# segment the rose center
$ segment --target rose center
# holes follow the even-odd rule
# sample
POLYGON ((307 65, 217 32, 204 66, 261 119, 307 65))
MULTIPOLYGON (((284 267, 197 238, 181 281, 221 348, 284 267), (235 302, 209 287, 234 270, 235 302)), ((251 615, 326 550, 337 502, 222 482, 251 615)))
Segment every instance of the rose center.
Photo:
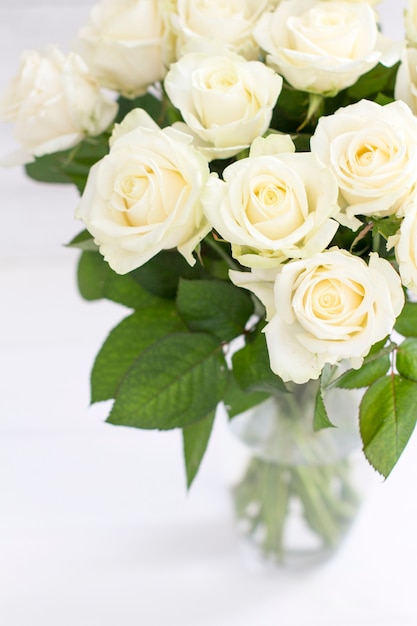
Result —
MULTIPOLYGON (((360 20, 355 11, 348 10, 342 3, 338 3, 338 8, 332 9, 327 2, 327 7, 315 6, 301 15, 288 18, 287 25, 292 38, 292 47, 298 51, 321 56, 328 55, 332 57, 355 58, 357 54, 358 27, 360 20)), ((322 2, 318 2, 314 5, 326 5, 322 2)))
POLYGON ((311 23, 313 27, 317 26, 321 26, 330 27, 338 25, 346 21, 344 13, 340 12, 330 11, 326 11, 319 9, 313 9, 309 15, 311 23))
POLYGON ((305 302, 307 308, 311 307, 311 311, 316 318, 323 320, 332 320, 339 319, 358 309, 362 302, 364 294, 363 287, 355 283, 347 283, 331 278, 326 278, 316 283, 311 290, 307 290, 308 297, 305 302))
POLYGON ((298 202, 297 197, 292 188, 282 181, 270 176, 262 176, 252 181, 250 188, 250 194, 246 206, 246 215, 251 224, 261 233, 270 239, 277 240, 285 237, 296 230, 304 221, 304 218, 298 202))
POLYGON ((174 209, 181 195, 186 192, 184 178, 176 171, 162 168, 156 172, 149 165, 142 165, 135 170, 120 176, 116 178, 114 190, 112 197, 112 206, 128 226, 140 227, 163 222, 174 209))
POLYGON ((360 137, 355 140, 352 146, 352 150, 349 155, 349 166, 353 171, 357 170, 363 174, 367 174, 376 171, 392 161, 399 158, 401 147, 400 145, 386 136, 376 137, 375 135, 370 137, 368 132, 366 137, 360 137))
POLYGON ((226 91, 238 83, 238 78, 235 72, 234 72, 229 69, 228 71, 222 71, 220 70, 212 72, 206 79, 206 85, 205 85, 207 89, 213 89, 219 91, 226 91))
POLYGON ((259 189, 255 190, 255 195, 262 204, 267 207, 273 207, 278 209, 279 205, 285 196, 286 192, 285 188, 276 186, 270 184, 259 189))
POLYGON ((356 154, 356 160, 358 165, 367 167, 375 163, 383 163, 389 160, 389 154, 385 151, 375 146, 369 144, 365 144, 356 154))
POLYGON ((139 176, 129 175, 124 178, 121 184, 121 193, 124 198, 126 208, 130 208, 131 204, 141 198, 146 190, 148 183, 147 177, 143 176, 139 176))

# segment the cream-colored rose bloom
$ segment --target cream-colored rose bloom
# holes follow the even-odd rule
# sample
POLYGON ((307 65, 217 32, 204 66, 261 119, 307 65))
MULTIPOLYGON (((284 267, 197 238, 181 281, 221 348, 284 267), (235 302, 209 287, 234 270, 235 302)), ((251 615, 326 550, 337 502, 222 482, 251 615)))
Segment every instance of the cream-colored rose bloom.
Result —
POLYGON ((112 122, 118 110, 117 104, 104 97, 97 82, 88 69, 81 57, 73 53, 65 56, 57 49, 51 46, 43 51, 29 50, 23 53, 18 74, 11 81, 0 99, 0 119, 14 123, 14 135, 21 147, 20 151, 4 159, 3 163, 11 165, 32 161, 33 157, 68 149, 80 142, 87 135, 97 135, 104 131, 112 122))
POLYGON ((177 63, 173 64, 165 79, 164 86, 170 100, 180 111, 187 126, 183 128, 184 132, 189 132, 198 140, 194 143, 208 159, 231 157, 250 145, 253 140, 267 130, 272 116, 272 112, 282 88, 282 78, 259 61, 249 61, 238 55, 224 50, 218 56, 204 53, 192 53, 184 55, 177 63))
POLYGON ((373 344, 387 336, 392 330, 404 303, 404 297, 399 276, 388 262, 373 252, 368 265, 360 258, 338 249, 331 249, 306 260, 292 261, 280 267, 272 284, 271 276, 257 275, 257 270, 252 270, 252 276, 243 273, 230 271, 231 280, 237 285, 252 291, 262 300, 273 284, 273 306, 269 295, 266 299, 268 323, 264 330, 269 354, 271 369, 285 381, 291 381, 299 384, 318 378, 325 364, 336 364, 344 359, 349 359, 353 368, 359 368, 373 344))
POLYGON ((374 11, 366 1, 360 3, 312 0, 282 0, 274 12, 267 12, 262 15, 255 28, 254 35, 260 46, 267 53, 266 62, 276 69, 296 89, 327 95, 334 95, 339 91, 355 83, 359 77, 373 68, 379 62, 390 65, 394 64, 399 58, 398 45, 393 44, 379 33, 374 11))
POLYGON ((176 0, 176 10, 172 16, 172 21, 177 37, 177 56, 180 57, 183 53, 184 46, 197 43, 202 39, 210 39, 219 41, 227 45, 229 49, 238 53, 249 59, 257 59, 259 48, 252 35, 255 23, 261 14, 271 6, 269 0, 176 0))
POLYGON ((91 70, 103 86, 116 91, 127 97, 135 97, 145 92, 148 86, 162 79, 172 58, 173 53, 170 30, 167 25, 169 4, 166 0, 103 0, 91 10, 89 22, 81 28, 74 43, 74 49, 85 59, 91 70))
MULTIPOLYGON (((335 176, 310 153, 293 153, 294 147, 288 136, 270 135, 273 144, 283 142, 284 153, 279 146, 272 146, 276 153, 265 154, 263 149, 260 156, 249 156, 230 165, 223 172, 223 180, 211 176, 202 196, 204 211, 209 221, 221 237, 232 244, 232 254, 241 264, 250 267, 274 267, 290 258, 306 258, 324 249, 330 243, 339 225, 333 218, 340 211, 337 203, 338 189, 335 176)), ((259 141, 254 145, 261 151, 259 141)))
POLYGON ((400 228, 397 234, 389 238, 387 246, 389 248, 394 247, 396 259, 398 263, 401 280, 403 285, 417 295, 417 199, 414 199, 407 204, 404 218, 401 222, 400 228))
POLYGON ((76 217, 84 222, 106 260, 117 273, 124 274, 144 264, 162 250, 176 248, 192 266, 195 262, 192 252, 210 228, 203 214, 200 200, 201 190, 209 175, 208 164, 202 155, 190 145, 190 137, 171 128, 160 129, 145 111, 135 108, 115 130, 109 154, 91 168, 85 190, 76 212, 76 217))
POLYGON ((417 115, 417 48, 412 47, 408 47, 403 50, 402 61, 400 65, 396 76, 395 91, 395 99, 404 101, 410 108, 415 115, 417 115))
POLYGON ((406 9, 404 13, 404 23, 406 40, 413 45, 417 45, 417 0, 408 0, 408 4, 406 9))
MULTIPOLYGON (((360 3, 365 1, 372 6, 380 3, 383 0, 345 0, 345 2, 352 3, 360 3)), ((321 0, 324 1, 335 1, 333 0, 321 0)))
POLYGON ((398 101, 382 106, 370 101, 364 100, 340 109, 334 114, 320 119, 311 141, 311 151, 336 174, 340 192, 339 202, 343 210, 338 219, 353 229, 359 225, 356 215, 372 215, 380 217, 395 214, 401 215, 404 203, 415 193, 417 180, 417 119, 405 103, 398 101))

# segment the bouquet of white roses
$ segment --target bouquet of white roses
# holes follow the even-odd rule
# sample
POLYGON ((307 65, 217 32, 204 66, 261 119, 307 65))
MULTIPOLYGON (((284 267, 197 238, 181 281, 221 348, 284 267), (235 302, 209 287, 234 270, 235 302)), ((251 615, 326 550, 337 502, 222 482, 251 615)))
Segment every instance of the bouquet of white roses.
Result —
POLYGON ((313 426, 318 430, 332 426, 326 411, 326 388, 365 389, 358 416, 365 456, 386 477, 402 453, 417 421, 417 304, 412 301, 417 287, 417 2, 411 1, 405 18, 407 40, 399 46, 379 33, 376 2, 308 0, 103 0, 95 6, 67 56, 53 47, 24 53, 19 72, 0 99, 0 117, 13 122, 21 149, 3 162, 24 163, 29 177, 41 181, 76 185, 82 195, 75 215, 86 227, 69 245, 82 250, 77 273, 80 292, 87 300, 109 298, 131 309, 125 319, 108 334, 92 370, 92 402, 115 399, 108 420, 113 424, 149 429, 183 429, 188 484, 193 480, 206 448, 219 402, 224 404, 231 418, 294 384, 319 380, 313 426))

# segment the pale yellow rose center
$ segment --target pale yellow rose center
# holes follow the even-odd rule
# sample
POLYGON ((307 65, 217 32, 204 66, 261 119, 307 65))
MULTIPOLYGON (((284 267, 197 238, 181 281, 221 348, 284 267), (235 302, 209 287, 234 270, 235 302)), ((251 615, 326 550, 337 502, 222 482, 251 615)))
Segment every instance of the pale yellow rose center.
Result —
MULTIPOLYGON (((340 3, 337 9, 324 6, 316 6, 300 16, 289 17, 288 24, 293 40, 293 48, 311 54, 329 54, 334 56, 335 52, 338 57, 355 58, 355 54, 357 39, 357 30, 360 19, 354 11, 340 3)), ((319 1, 318 5, 323 5, 319 1)))
POLYGON ((358 149, 355 154, 355 162, 358 166, 367 168, 369 167, 373 168, 382 166, 392 158, 392 155, 385 145, 374 145, 367 143, 358 149))
POLYGON ((207 89, 213 89, 219 91, 227 91, 239 82, 237 74, 230 69, 226 71, 219 70, 213 72, 206 77, 205 85, 207 89))
POLYGON ((284 187, 280 187, 273 185, 267 185, 255 191, 255 194, 259 201, 266 207, 278 207, 283 197, 285 197, 285 193, 286 191, 284 187))
POLYGON ((179 198, 186 188, 186 183, 178 171, 160 168, 156 173, 150 166, 142 166, 136 171, 119 175, 116 179, 112 201, 113 208, 123 215, 125 224, 131 226, 145 226, 163 222, 174 210, 178 203, 179 198))
POLYGON ((256 100, 248 90, 236 67, 231 64, 222 64, 216 63, 215 67, 210 66, 199 68, 193 76, 194 83, 193 102, 197 116, 205 128, 213 126, 222 126, 244 119, 249 112, 256 111, 259 106, 256 100))
POLYGON ((353 281, 344 282, 334 278, 324 278, 312 284, 310 288, 306 290, 304 298, 304 305, 306 309, 311 311, 312 315, 318 319, 331 321, 344 318, 357 310, 360 306, 364 297, 364 290, 363 286, 353 281))
POLYGON ((313 26, 324 26, 329 27, 338 25, 346 22, 346 15, 340 12, 316 10, 312 10, 309 16, 309 20, 313 26))
POLYGON ((257 228, 259 232, 271 239, 277 239, 282 238, 293 232, 304 223, 304 219, 303 212, 292 190, 282 181, 276 181, 271 177, 266 175, 259 178, 252 183, 249 197, 246 209, 246 214, 249 221, 257 228))
POLYGON ((121 190, 124 197, 127 208, 130 208, 135 201, 142 197, 146 189, 147 185, 147 178, 144 176, 136 176, 130 175, 125 178, 122 182, 121 186, 121 190))

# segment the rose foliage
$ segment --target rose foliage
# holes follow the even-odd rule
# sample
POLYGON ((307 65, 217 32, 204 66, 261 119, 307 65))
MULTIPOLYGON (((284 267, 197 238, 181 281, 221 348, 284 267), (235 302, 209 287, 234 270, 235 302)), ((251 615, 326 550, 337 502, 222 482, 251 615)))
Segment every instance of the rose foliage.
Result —
POLYGON ((106 298, 126 306, 128 314, 110 333, 99 352, 91 374, 92 402, 113 399, 109 423, 146 429, 182 429, 188 484, 193 480, 205 451, 220 402, 232 417, 295 384, 319 380, 315 429, 333 426, 326 412, 326 388, 363 389, 358 418, 365 456, 381 475, 388 476, 406 445, 417 420, 417 24, 417 3, 409 1, 404 42, 391 42, 380 32, 376 2, 307 0, 254 0, 199 2, 192 0, 101 0, 80 32, 68 57, 52 49, 25 52, 18 74, 0 100, 0 115, 14 123, 28 173, 35 180, 76 185, 81 195, 75 215, 86 227, 69 245, 82 250, 77 272, 80 292, 86 300, 106 298))

